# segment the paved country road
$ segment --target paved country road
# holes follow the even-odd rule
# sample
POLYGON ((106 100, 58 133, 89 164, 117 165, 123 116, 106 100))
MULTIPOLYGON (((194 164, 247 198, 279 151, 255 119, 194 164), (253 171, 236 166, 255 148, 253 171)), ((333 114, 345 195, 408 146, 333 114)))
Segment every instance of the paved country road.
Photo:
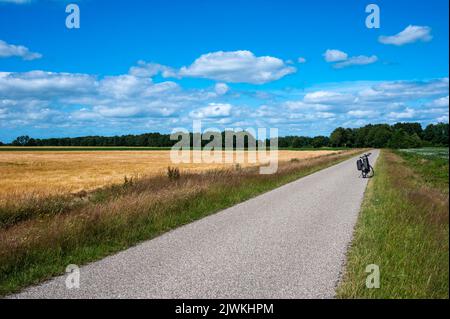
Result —
MULTIPOLYGON (((80 268, 80 289, 66 289, 64 275, 9 297, 18 298, 332 298, 345 261, 345 255, 359 211, 367 181, 359 177, 354 158, 308 176, 220 212, 174 230, 107 258, 80 268)), ((379 153, 375 150, 370 158, 373 164, 379 153)))

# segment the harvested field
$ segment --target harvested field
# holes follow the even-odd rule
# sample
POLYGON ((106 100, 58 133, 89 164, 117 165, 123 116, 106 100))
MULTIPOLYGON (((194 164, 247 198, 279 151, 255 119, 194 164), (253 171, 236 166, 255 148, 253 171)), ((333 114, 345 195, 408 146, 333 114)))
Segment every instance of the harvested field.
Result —
MULTIPOLYGON (((74 193, 91 190, 111 184, 122 183, 125 177, 130 177, 154 176, 165 173, 168 166, 177 166, 183 171, 202 171, 226 167, 234 164, 201 163, 181 164, 172 164, 169 150, 147 151, 21 151, 6 151, 0 152, 0 201, 9 198, 19 198, 30 195, 49 196, 47 195, 74 193)), ((331 150, 303 151, 295 151, 281 150, 278 155, 279 161, 288 161, 293 159, 304 160, 338 152, 331 150)), ((247 163, 241 166, 256 165, 247 163)))

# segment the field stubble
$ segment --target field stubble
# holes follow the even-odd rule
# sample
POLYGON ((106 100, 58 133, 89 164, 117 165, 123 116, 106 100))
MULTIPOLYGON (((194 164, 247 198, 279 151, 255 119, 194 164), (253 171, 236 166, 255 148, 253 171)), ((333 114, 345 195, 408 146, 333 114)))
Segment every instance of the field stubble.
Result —
MULTIPOLYGON (((76 151, 42 151, 0 152, 0 203, 8 199, 16 200, 25 197, 43 197, 51 195, 74 194, 95 189, 109 185, 122 183, 125 177, 130 178, 137 178, 164 175, 168 166, 172 166, 169 150, 160 150, 158 151, 86 151, 82 152, 76 151)), ((279 151, 279 161, 288 161, 294 158, 302 160, 338 152, 329 150, 307 151, 284 151, 279 151)), ((175 164, 183 172, 193 172, 232 167, 234 164, 220 163, 193 163, 185 164, 175 164)), ((246 154, 242 167, 258 165, 260 163, 248 163, 246 154)))

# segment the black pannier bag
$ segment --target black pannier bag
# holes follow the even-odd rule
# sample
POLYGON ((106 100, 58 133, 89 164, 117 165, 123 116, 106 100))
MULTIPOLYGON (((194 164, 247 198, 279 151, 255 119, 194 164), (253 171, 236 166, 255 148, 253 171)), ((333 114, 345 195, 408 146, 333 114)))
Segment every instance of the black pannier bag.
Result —
POLYGON ((370 167, 368 158, 366 157, 364 157, 363 160, 363 166, 364 170, 369 171, 370 167))
POLYGON ((357 168, 360 172, 363 168, 363 163, 361 159, 358 159, 357 162, 357 168))

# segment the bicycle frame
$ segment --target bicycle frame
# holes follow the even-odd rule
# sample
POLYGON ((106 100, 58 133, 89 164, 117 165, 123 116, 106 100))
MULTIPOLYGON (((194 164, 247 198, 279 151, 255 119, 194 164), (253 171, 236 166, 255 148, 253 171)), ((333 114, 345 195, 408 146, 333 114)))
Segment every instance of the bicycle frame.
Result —
POLYGON ((372 153, 368 153, 363 155, 358 159, 357 164, 357 169, 360 171, 363 178, 367 178, 371 171, 373 174, 373 169, 369 161, 369 157, 371 154, 372 153))

